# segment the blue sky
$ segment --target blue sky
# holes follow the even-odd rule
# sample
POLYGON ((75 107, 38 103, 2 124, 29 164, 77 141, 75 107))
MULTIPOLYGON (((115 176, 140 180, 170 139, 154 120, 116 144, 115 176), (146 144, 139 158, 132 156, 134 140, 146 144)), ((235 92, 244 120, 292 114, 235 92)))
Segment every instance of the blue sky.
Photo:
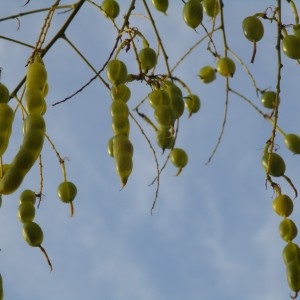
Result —
MULTIPOLYGON (((47 142, 42 154, 44 161, 44 198, 35 218, 44 230, 44 245, 54 266, 51 273, 39 249, 29 247, 24 241, 21 234, 22 227, 16 216, 20 191, 26 188, 39 190, 38 169, 34 168, 16 193, 5 197, 0 211, 0 259, 6 299, 38 300, 58 299, 152 300, 241 299, 288 299, 289 294, 281 252, 285 244, 279 237, 278 226, 280 219, 271 209, 273 190, 265 188, 265 176, 260 164, 263 147, 271 132, 271 125, 240 98, 230 95, 227 123, 223 139, 218 151, 210 164, 205 165, 217 140, 222 122, 225 101, 224 78, 219 77, 211 85, 203 85, 197 76, 198 71, 203 65, 214 64, 214 59, 207 52, 205 43, 197 48, 173 73, 187 83, 194 93, 201 97, 201 112, 188 119, 188 113, 183 114, 177 144, 189 153, 189 163, 178 178, 174 176, 176 169, 169 163, 161 177, 159 196, 152 216, 150 211, 155 194, 155 186, 148 186, 156 175, 154 160, 148 145, 136 126, 131 125, 131 136, 134 146, 134 170, 125 188, 121 191, 113 160, 107 155, 106 144, 112 133, 109 111, 110 101, 109 92, 99 81, 95 81, 81 93, 67 102, 53 107, 53 103, 73 93, 94 75, 91 71, 62 39, 48 53, 44 59, 49 79, 48 111, 45 116, 48 132, 62 157, 66 157, 67 177, 78 186, 74 218, 69 218, 69 208, 57 199, 56 189, 63 177, 55 154, 47 142)), ((116 33, 109 21, 91 5, 86 3, 67 32, 67 37, 75 44, 97 69, 102 66, 114 44, 116 33)), ((161 32, 171 66, 201 37, 203 31, 195 32, 185 25, 181 17, 182 1, 171 1, 167 17, 153 10, 153 15, 161 32)), ((263 11, 275 1, 225 1, 225 21, 229 46, 247 63, 251 60, 252 46, 243 36, 241 24, 244 17, 263 11)), ((299 87, 296 83, 299 70, 295 62, 284 57, 280 119, 279 124, 286 132, 299 132, 299 87)), ((275 28, 265 21, 265 38, 259 43, 255 63, 249 67, 261 88, 275 88, 276 78, 275 28)), ((2 40, 0 46, 0 64, 3 69, 1 80, 12 90, 24 76, 26 60, 32 54, 30 49, 2 40)), ((0 34, 34 44, 45 15, 36 14, 20 18, 21 26, 14 20, 0 23, 0 34)), ((230 84, 259 106, 259 99, 241 67, 237 65, 237 71, 230 84)), ((0 4, 1 17, 50 5, 52 1, 32 2, 23 8, 18 1, 3 0, 0 4)), ((138 4, 130 24, 138 27, 156 48, 153 30, 141 16, 145 13, 142 5, 138 4)), ((294 179, 297 186, 298 158, 285 150, 282 139, 278 134, 277 142, 286 160, 288 176, 294 179)), ((19 146, 21 139, 20 114, 15 124, 12 139, 5 159, 10 160, 19 146)), ((129 84, 133 95, 128 103, 131 109, 149 92, 149 88, 139 83, 129 84)), ((64 21, 66 15, 56 15, 50 29, 48 41, 64 21)), ((130 72, 137 71, 132 56, 122 54, 130 72)), ((292 190, 283 180, 277 179, 284 192, 292 196, 292 190)), ((284 1, 284 15, 290 24, 291 11, 284 1)), ((121 1, 121 14, 125 12, 130 1, 121 1)), ((292 219, 299 219, 297 198, 292 219)), ((138 119, 152 139, 151 128, 138 119)), ((222 46, 217 40, 221 37, 216 34, 216 45, 222 54, 222 46)), ((206 17, 203 23, 209 26, 210 22, 206 17)))

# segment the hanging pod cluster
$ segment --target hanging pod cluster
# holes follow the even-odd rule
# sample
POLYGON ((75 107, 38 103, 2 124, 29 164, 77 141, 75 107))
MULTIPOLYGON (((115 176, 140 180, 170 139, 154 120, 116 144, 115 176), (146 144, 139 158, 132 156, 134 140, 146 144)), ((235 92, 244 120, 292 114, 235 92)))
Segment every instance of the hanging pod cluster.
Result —
POLYGON ((298 233, 297 227, 294 221, 290 217, 293 211, 294 206, 293 201, 288 195, 282 194, 279 190, 279 192, 273 201, 272 206, 276 214, 283 218, 279 225, 279 233, 282 239, 287 243, 282 252, 283 260, 286 266, 286 271, 287 281, 290 289, 296 293, 295 298, 300 290, 300 250, 298 245, 294 241, 298 233))
POLYGON ((181 88, 177 85, 170 81, 167 80, 162 82, 159 87, 155 87, 148 95, 148 102, 153 111, 154 118, 156 122, 155 126, 156 130, 156 143, 164 152, 166 148, 171 150, 169 155, 171 163, 179 169, 176 175, 179 175, 181 171, 186 165, 188 161, 188 157, 185 151, 180 148, 174 148, 176 140, 174 129, 174 125, 177 120, 182 117, 185 109, 188 111, 189 117, 200 110, 201 105, 200 98, 196 95, 189 92, 187 96, 184 96, 181 88))
POLYGON ((114 158, 116 167, 116 171, 121 181, 122 187, 125 186, 133 168, 133 146, 129 138, 130 131, 129 110, 127 103, 131 94, 130 89, 125 84, 127 80, 127 67, 121 60, 113 59, 108 64, 106 70, 107 77, 112 84, 111 91, 112 104, 111 102, 110 112, 112 120, 112 126, 113 136, 108 142, 108 154, 114 158))
POLYGON ((27 244, 32 247, 36 247, 40 248, 46 259, 51 271, 52 269, 52 265, 50 260, 46 251, 43 247, 42 244, 44 237, 43 231, 39 224, 34 221, 35 216, 35 212, 36 194, 31 190, 27 189, 22 191, 19 198, 19 203, 17 215, 19 220, 23 226, 22 231, 22 235, 27 244))
MULTIPOLYGON (((23 141, 17 153, 11 163, 2 167, 2 176, 0 182, 0 194, 11 194, 20 186, 24 178, 36 161, 39 156, 43 146, 46 129, 46 127, 43 115, 46 111, 46 103, 44 98, 47 94, 48 90, 47 77, 47 73, 43 62, 40 56, 35 56, 28 66, 26 80, 26 90, 25 95, 26 115, 23 126, 23 141)), ((7 127, 3 126, 6 130, 7 133, 5 142, 0 146, 1 150, 6 149, 5 145, 7 145, 11 129, 11 125, 13 121, 13 114, 7 106, 7 111, 6 115, 7 121, 7 127)), ((1 123, 5 118, 1 118, 1 123)))
MULTIPOLYGON (((276 197, 273 199, 272 206, 275 213, 282 218, 281 222, 279 224, 279 234, 283 241, 287 243, 282 252, 283 260, 286 266, 286 271, 287 281, 290 289, 296 293, 292 298, 296 298, 300 289, 300 250, 298 245, 294 241, 298 233, 297 225, 290 217, 294 209, 294 202, 287 194, 283 194, 279 185, 272 181, 272 185, 276 193, 276 197)), ((261 162, 264 169, 268 177, 284 177, 295 191, 295 197, 297 197, 297 192, 289 178, 285 175, 286 167, 284 159, 277 153, 270 152, 268 143, 267 142, 261 162)))

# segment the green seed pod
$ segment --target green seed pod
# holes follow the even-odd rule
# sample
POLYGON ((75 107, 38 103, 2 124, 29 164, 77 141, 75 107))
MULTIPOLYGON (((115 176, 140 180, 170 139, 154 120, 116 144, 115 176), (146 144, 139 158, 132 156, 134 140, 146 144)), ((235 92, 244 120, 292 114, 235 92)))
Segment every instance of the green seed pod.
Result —
POLYGON ((57 193, 60 200, 65 203, 69 203, 73 201, 75 199, 77 192, 77 188, 75 184, 69 181, 64 181, 58 186, 57 193))
POLYGON ((23 227, 22 234, 24 239, 29 245, 33 247, 37 247, 41 245, 43 241, 43 232, 41 228, 37 223, 33 222, 28 222, 23 225, 23 227))
POLYGON ((156 10, 157 10, 165 14, 166 14, 167 8, 168 10, 169 1, 167 0, 152 0, 152 3, 156 10))
POLYGON ((245 36, 249 41, 253 42, 257 42, 262 39, 262 38, 264 34, 264 28, 262 23, 260 19, 255 16, 248 16, 243 20, 242 25, 243 31, 245 36))
POLYGON ((27 201, 19 205, 17 215, 20 222, 24 223, 28 222, 32 222, 35 216, 35 209, 34 205, 30 202, 27 201))
POLYGON ((121 180, 122 186, 123 187, 125 186, 132 171, 133 167, 133 163, 132 156, 130 155, 125 154, 123 155, 116 155, 116 153, 114 157, 116 166, 116 171, 121 180))
POLYGON ((189 94, 186 98, 185 96, 185 106, 189 113, 189 117, 190 116, 194 113, 196 113, 200 110, 201 104, 200 99, 197 95, 193 94, 189 94))
POLYGON ((119 100, 117 99, 113 101, 110 108, 111 116, 123 116, 128 117, 129 115, 129 109, 126 103, 122 100, 119 100))
POLYGON ((300 136, 299 136, 295 134, 290 133, 285 135, 284 140, 285 145, 292 153, 296 154, 300 154, 300 136))
POLYGON ((300 265, 298 261, 296 260, 289 262, 286 267, 286 272, 288 284, 291 290, 295 292, 299 292, 300 290, 300 265))
POLYGON ((170 151, 170 159, 171 161, 174 165, 175 166, 179 168, 182 168, 186 166, 188 161, 188 157, 186 153, 183 149, 179 148, 175 148, 170 151))
POLYGON ((114 0, 104 0, 101 5, 101 9, 103 13, 106 17, 114 19, 118 16, 120 12, 120 8, 118 2, 114 0))
POLYGON ((200 69, 198 74, 200 78, 203 83, 209 83, 215 80, 216 78, 216 73, 215 69, 211 66, 205 66, 200 69))
POLYGON ((264 107, 269 109, 273 109, 275 106, 277 97, 277 93, 273 91, 266 91, 262 93, 261 102, 264 107))
POLYGON ((157 55, 154 49, 150 48, 151 47, 148 47, 141 49, 138 54, 139 62, 140 60, 142 70, 147 73, 148 71, 149 70, 150 70, 156 65, 157 61, 157 55))
POLYGON ((130 128, 130 123, 128 117, 127 117, 123 115, 116 115, 112 117, 112 128, 114 135, 123 134, 127 136, 129 136, 130 128))
POLYGON ((295 243, 291 242, 288 242, 286 246, 284 248, 282 252, 282 256, 285 264, 287 265, 290 261, 291 262, 295 260, 299 262, 297 263, 300 263, 300 250, 299 246, 295 243))
POLYGON ((175 137, 174 136, 170 131, 169 129, 165 128, 160 128, 156 133, 156 139, 158 146, 164 150, 167 149, 171 149, 174 145, 175 141, 175 137))
POLYGON ((21 184, 24 178, 34 164, 41 152, 43 145, 45 133, 45 123, 43 117, 39 115, 35 114, 29 114, 26 119, 24 126, 25 130, 25 134, 23 140, 23 142, 20 148, 12 162, 9 168, 0 181, 0 194, 10 194, 14 192, 21 184))
POLYGON ((44 92, 45 86, 47 83, 47 72, 43 62, 40 56, 35 56, 33 62, 29 63, 28 68, 27 66, 26 86, 27 89, 38 89, 44 92))
POLYGON ((284 218, 279 225, 279 232, 281 237, 284 241, 289 242, 293 240, 297 235, 297 228, 295 223, 290 219, 284 218))
POLYGON ((287 56, 292 59, 296 59, 296 60, 300 59, 300 39, 298 36, 291 34, 285 36, 282 41, 282 47, 283 53, 287 56))
POLYGON ((148 98, 149 103, 153 109, 154 109, 159 106, 164 105, 169 105, 170 101, 170 99, 169 94, 164 90, 160 89, 156 89, 149 93, 148 98))
POLYGON ((173 124, 175 121, 176 117, 171 107, 166 105, 157 106, 154 112, 154 117, 161 127, 170 128, 173 124))
POLYGON ((273 209, 278 215, 282 217, 286 217, 290 216, 293 210, 294 205, 293 202, 289 196, 287 195, 280 194, 274 199, 272 205, 273 209))
POLYGON ((36 195, 33 190, 25 189, 27 190, 23 190, 19 197, 19 204, 26 203, 28 202, 34 205, 36 201, 36 195))
POLYGON ((219 12, 219 4, 218 0, 202 0, 201 3, 203 7, 204 12, 210 17, 212 18, 216 16, 219 12))
POLYGON ((170 152, 170 160, 174 166, 178 168, 179 169, 177 174, 175 175, 177 176, 181 173, 182 169, 187 165, 188 161, 188 156, 186 152, 183 149, 179 148, 173 148, 170 152))
POLYGON ((266 153, 263 155, 261 163, 266 172, 267 172, 268 168, 268 163, 269 165, 269 173, 271 176, 278 177, 283 176, 286 170, 286 168, 285 163, 282 157, 276 153, 272 152, 273 153, 266 153))
POLYGON ((170 102, 171 108, 173 112, 176 119, 181 117, 184 111, 185 104, 182 96, 181 96, 177 94, 172 94, 174 95, 170 96, 170 102))
POLYGON ((111 88, 111 93, 110 91, 111 97, 114 101, 115 100, 117 99, 126 102, 130 99, 131 93, 131 92, 128 86, 124 84, 121 84, 117 86, 113 85, 111 88))
POLYGON ((194 29, 200 25, 202 21, 203 17, 203 8, 201 2, 198 0, 190 0, 184 4, 183 11, 183 18, 186 24, 190 27, 194 29))
POLYGON ((176 85, 173 82, 169 81, 170 82, 166 82, 167 87, 166 85, 165 91, 170 95, 168 96, 172 97, 173 95, 177 95, 183 98, 183 94, 181 89, 176 85))
POLYGON ((227 57, 222 57, 218 59, 216 67, 218 73, 221 75, 226 77, 227 76, 233 77, 234 73, 235 73, 236 67, 234 62, 231 58, 227 57))
POLYGON ((106 74, 109 81, 113 84, 117 86, 121 84, 123 84, 127 81, 127 77, 128 73, 127 72, 127 68, 124 62, 121 61, 116 59, 113 59, 108 62, 106 69, 106 74))
POLYGON ((42 115, 45 109, 46 102, 44 98, 43 91, 39 90, 41 89, 30 88, 32 89, 27 89, 25 95, 25 100, 27 112, 30 114, 33 113, 41 114, 42 115))
POLYGON ((123 156, 124 155, 133 156, 133 152, 134 152, 133 146, 131 142, 127 136, 122 134, 120 134, 113 137, 113 149, 114 157, 117 159, 119 155, 123 156))

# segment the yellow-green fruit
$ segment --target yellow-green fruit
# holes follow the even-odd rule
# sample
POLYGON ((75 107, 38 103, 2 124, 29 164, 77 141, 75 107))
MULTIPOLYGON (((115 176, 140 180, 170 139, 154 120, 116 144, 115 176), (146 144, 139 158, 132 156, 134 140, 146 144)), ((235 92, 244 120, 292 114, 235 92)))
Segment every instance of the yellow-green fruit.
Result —
POLYGON ((58 185, 57 193, 59 198, 62 202, 67 203, 71 202, 75 199, 77 192, 77 188, 75 184, 69 181, 65 181, 58 185))
POLYGON ((7 103, 9 100, 9 91, 7 87, 2 83, 0 81, 0 103, 7 103))
POLYGON ((154 113, 154 116, 160 127, 170 128, 173 124, 175 121, 176 117, 171 107, 166 105, 156 106, 154 113))
POLYGON ((19 204, 25 203, 28 202, 34 205, 36 201, 36 195, 33 190, 25 189, 27 190, 23 190, 19 197, 19 204))
POLYGON ((261 21, 258 17, 254 16, 248 16, 243 20, 242 25, 243 31, 246 38, 252 42, 257 42, 262 39, 262 38, 264 34, 264 29, 263 25, 261 21))
POLYGON ((154 109, 159 106, 164 105, 169 105, 170 101, 170 98, 168 93, 167 92, 167 91, 160 89, 156 89, 149 93, 148 98, 149 103, 153 109, 154 109))
POLYGON ((203 17, 203 8, 201 2, 198 0, 189 0, 184 4, 183 11, 183 18, 186 24, 190 27, 194 29, 199 26, 202 21, 203 17))
POLYGON ((33 247, 37 247, 41 245, 43 241, 43 232, 41 228, 37 223, 33 222, 28 222, 23 224, 22 234, 24 239, 29 245, 33 247))
POLYGON ((263 156, 261 161, 262 165, 266 172, 269 172, 270 175, 275 177, 279 177, 283 175, 284 175, 286 168, 285 162, 282 157, 278 154, 274 152, 270 153, 271 152, 265 152, 263 156))
POLYGON ((297 235, 298 230, 297 229, 296 224, 290 219, 284 218, 279 225, 279 232, 281 237, 284 241, 289 242, 293 240, 297 235))
POLYGON ((234 61, 231 58, 227 57, 223 57, 218 59, 216 67, 218 73, 223 76, 228 76, 232 77, 234 75, 236 68, 234 61))
POLYGON ((295 260, 299 262, 300 264, 300 250, 299 246, 295 243, 291 242, 288 242, 286 246, 284 248, 282 252, 282 256, 285 264, 287 264, 295 260))
POLYGON ((127 77, 128 73, 127 72, 127 68, 124 62, 120 61, 122 60, 113 59, 108 62, 106 69, 106 74, 109 81, 113 84, 117 86, 121 84, 123 84, 127 81, 127 77))
POLYGON ((133 167, 133 163, 132 156, 130 155, 118 155, 116 158, 116 153, 114 157, 116 166, 116 171, 119 176, 123 187, 125 186, 132 171, 133 167))
POLYGON ((188 157, 186 153, 183 149, 179 148, 173 148, 170 152, 170 159, 171 161, 174 165, 175 166, 179 168, 182 168, 186 166, 188 162, 188 157))
POLYGON ((29 89, 27 89, 25 95, 25 102, 27 111, 29 114, 34 113, 40 114, 42 115, 45 109, 46 103, 45 99, 44 98, 43 91, 39 89, 33 88, 29 89))
POLYGON ((36 56, 33 61, 34 62, 29 63, 28 68, 27 66, 26 86, 27 89, 38 89, 42 91, 46 90, 45 89, 45 86, 47 82, 47 72, 41 57, 37 56, 36 56))
POLYGON ((185 96, 185 106, 188 111, 190 113, 190 117, 193 113, 197 113, 200 109, 201 105, 200 99, 197 95, 193 94, 189 94, 186 98, 185 96))
POLYGON ((280 194, 282 195, 278 195, 273 201, 272 205, 273 209, 278 215, 283 217, 287 217, 292 213, 294 205, 292 200, 291 199, 288 195, 280 194))
POLYGON ((24 129, 25 133, 22 144, 19 150, 11 163, 9 168, 0 181, 0 194, 10 194, 14 192, 21 184, 24 178, 36 161, 42 149, 44 140, 45 132, 45 123, 43 117, 37 114, 29 114, 25 120, 24 129))
POLYGON ((299 292, 300 290, 300 265, 298 261, 296 260, 289 262, 286 267, 286 272, 288 284, 291 290, 295 292, 299 292))
POLYGON ((291 34, 285 36, 282 41, 282 47, 283 53, 289 57, 289 58, 298 60, 299 58, 300 60, 300 39, 298 36, 291 34))
POLYGON ((289 150, 295 154, 300 154, 300 136, 292 133, 288 134, 287 133, 284 137, 284 141, 285 145, 289 150))
POLYGON ((181 96, 177 94, 174 94, 170 96, 170 106, 172 110, 175 117, 176 118, 180 118, 182 115, 184 111, 185 104, 182 96, 181 96))
POLYGON ((152 0, 152 3, 155 8, 156 9, 161 12, 165 14, 166 14, 167 8, 168 10, 169 1, 167 0, 152 0))
POLYGON ((200 69, 198 74, 200 78, 203 83, 209 83, 215 80, 216 76, 216 72, 214 68, 211 66, 205 66, 200 69))
POLYGON ((20 204, 18 208, 18 212, 17 215, 19 220, 23 223, 29 222, 33 221, 33 220, 35 216, 35 209, 34 205, 30 202, 25 202, 21 204, 20 204))
MULTIPOLYGON (((269 109, 274 109, 275 105, 276 107, 277 97, 277 93, 273 91, 266 91, 262 93, 261 102, 263 106, 269 109)), ((280 101, 280 99, 278 99, 278 104, 280 101)))
POLYGON ((203 0, 201 1, 203 8, 204 12, 210 17, 215 17, 219 12, 219 1, 217 0, 203 0))
POLYGON ((114 0, 104 0, 101 5, 101 8, 103 13, 106 17, 114 19, 114 18, 118 17, 120 10, 120 8, 118 2, 114 0))
POLYGON ((133 150, 134 152, 133 146, 131 142, 127 136, 122 134, 120 134, 113 137, 113 149, 114 157, 116 157, 116 160, 120 155, 122 156, 126 155, 131 156, 133 155, 133 150))
POLYGON ((123 115, 119 116, 120 115, 114 115, 112 118, 112 128, 114 135, 123 134, 128 136, 130 131, 130 123, 128 117, 127 117, 123 115))
POLYGON ((117 86, 113 85, 111 88, 110 95, 111 93, 111 98, 114 100, 118 99, 119 100, 123 100, 121 101, 127 102, 130 98, 131 94, 131 90, 130 89, 127 85, 123 84, 121 84, 117 86))
POLYGON ((157 61, 157 55, 154 49, 153 49, 149 47, 144 47, 146 48, 141 49, 138 54, 139 62, 140 60, 142 70, 145 72, 146 72, 151 69, 156 65, 157 61))
POLYGON ((38 132, 45 133, 46 129, 46 125, 44 120, 43 117, 38 114, 29 114, 25 120, 23 127, 23 134, 26 135, 27 133, 27 131, 38 132))
POLYGON ((169 129, 165 128, 160 128, 156 133, 156 139, 158 146, 164 150, 167 149, 171 149, 174 145, 175 141, 175 137, 174 136, 169 129))
POLYGON ((119 116, 124 115, 122 116, 128 117, 129 115, 129 109, 126 103, 122 100, 117 99, 112 101, 110 109, 111 114, 112 118, 114 116, 119 116))

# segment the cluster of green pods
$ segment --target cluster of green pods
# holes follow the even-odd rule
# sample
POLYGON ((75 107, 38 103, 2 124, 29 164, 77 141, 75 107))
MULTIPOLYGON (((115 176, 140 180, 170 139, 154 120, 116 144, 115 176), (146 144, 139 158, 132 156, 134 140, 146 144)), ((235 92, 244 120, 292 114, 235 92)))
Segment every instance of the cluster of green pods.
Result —
MULTIPOLYGON (((277 184, 273 183, 273 185, 276 195, 272 202, 272 207, 275 213, 282 218, 281 222, 279 224, 279 234, 283 241, 287 243, 283 250, 283 259, 286 266, 286 270, 287 282, 291 290, 297 293, 291 298, 296 298, 300 289, 300 250, 298 246, 294 241, 298 233, 297 224, 290 218, 294 208, 294 202, 287 194, 283 194, 280 188, 277 184)), ((266 173, 273 177, 285 177, 292 186, 292 184, 286 175, 285 176, 286 166, 284 160, 280 155, 274 152, 269 152, 267 145, 262 158, 262 165, 266 173)), ((295 191, 296 197, 298 193, 295 191)))
MULTIPOLYGON (((44 64, 40 56, 36 55, 28 66, 26 80, 26 93, 25 98, 27 113, 23 126, 23 140, 21 145, 15 156, 10 164, 1 167, 0 194, 10 194, 17 190, 23 181, 24 178, 36 161, 39 156, 43 146, 46 129, 45 121, 42 115, 46 112, 46 106, 44 98, 48 91, 47 74, 44 64)), ((2 155, 7 146, 11 130, 11 125, 13 121, 13 113, 9 107, 5 107, 5 117, 1 118, 2 128, 6 130, 5 137, 0 147, 1 155, 2 155), (5 118, 6 120, 4 125, 5 118)), ((4 108, 0 109, 0 115, 4 108)))
POLYGON ((185 98, 180 88, 171 81, 164 81, 160 88, 153 89, 148 95, 148 101, 154 112, 154 117, 156 121, 156 140, 157 144, 163 151, 166 149, 170 149, 169 157, 172 164, 179 169, 176 175, 179 175, 181 171, 186 165, 188 161, 188 157, 185 151, 179 147, 175 148, 174 122, 183 115, 185 107, 190 116, 200 110, 201 104, 200 99, 197 95, 189 93, 185 98))
POLYGON ((204 13, 210 18, 214 18, 218 15, 219 11, 219 1, 217 0, 189 0, 184 4, 182 13, 184 22, 190 27, 194 29, 196 29, 202 22, 204 13))
POLYGON ((216 66, 214 67, 210 65, 206 65, 200 68, 198 75, 202 83, 208 84, 209 83, 213 82, 216 78, 216 73, 217 73, 222 76, 227 77, 231 77, 235 74, 236 68, 236 67, 235 63, 233 59, 227 56, 222 56, 224 57, 218 57, 217 61, 216 62, 216 66))
POLYGON ((35 212, 36 194, 31 190, 27 189, 22 191, 19 198, 19 203, 18 210, 17 214, 18 218, 23 225, 22 231, 22 235, 27 244, 33 247, 39 247, 42 252, 45 256, 51 271, 52 269, 52 265, 50 260, 46 251, 43 247, 42 244, 44 237, 43 231, 39 224, 34 221, 35 216, 35 212))
POLYGON ((287 281, 290 289, 296 293, 295 298, 300 290, 300 250, 298 246, 294 241, 298 233, 297 227, 294 221, 290 217, 293 211, 294 206, 293 201, 288 195, 279 193, 273 201, 272 206, 276 214, 283 218, 279 225, 279 233, 282 239, 287 243, 282 252, 283 260, 286 266, 286 271, 287 281))
POLYGON ((117 173, 121 181, 122 187, 125 186, 132 171, 133 167, 133 146, 129 138, 130 131, 129 110, 127 103, 130 98, 131 93, 126 84, 127 78, 127 66, 120 60, 114 59, 109 62, 106 69, 107 77, 112 84, 111 91, 111 96, 112 102, 110 108, 110 112, 112 120, 112 127, 113 135, 108 142, 108 152, 110 156, 114 158, 117 173))

